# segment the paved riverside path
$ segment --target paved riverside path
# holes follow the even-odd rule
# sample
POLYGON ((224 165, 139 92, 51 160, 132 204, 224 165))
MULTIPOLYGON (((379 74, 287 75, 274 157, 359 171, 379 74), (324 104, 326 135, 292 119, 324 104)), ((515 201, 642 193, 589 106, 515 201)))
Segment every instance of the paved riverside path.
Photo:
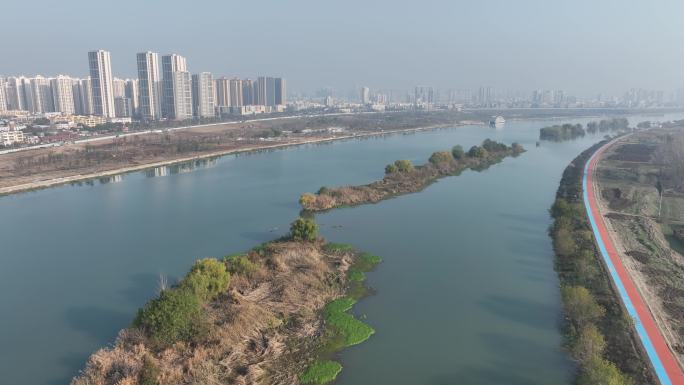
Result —
POLYGON ((604 262, 608 269, 612 280, 619 293, 622 302, 633 322, 639 338, 661 385, 684 385, 684 373, 666 342, 645 302, 634 284, 621 259, 617 252, 600 211, 596 198, 597 190, 593 181, 596 165, 603 151, 616 142, 614 140, 600 147, 588 161, 585 166, 583 180, 583 200, 598 245, 604 262))

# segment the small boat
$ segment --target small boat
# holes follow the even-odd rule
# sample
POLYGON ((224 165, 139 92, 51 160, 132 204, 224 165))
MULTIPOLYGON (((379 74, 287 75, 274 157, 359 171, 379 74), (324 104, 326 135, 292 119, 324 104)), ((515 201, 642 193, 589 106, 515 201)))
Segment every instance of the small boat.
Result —
POLYGON ((501 116, 492 116, 491 120, 489 121, 489 125, 495 127, 500 127, 504 125, 505 123, 505 119, 501 116))

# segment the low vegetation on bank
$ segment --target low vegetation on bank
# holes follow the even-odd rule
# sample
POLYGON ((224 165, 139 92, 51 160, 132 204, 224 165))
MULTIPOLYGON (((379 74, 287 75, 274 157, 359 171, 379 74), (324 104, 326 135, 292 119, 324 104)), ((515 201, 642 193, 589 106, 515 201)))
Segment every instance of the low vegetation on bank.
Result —
POLYGON ((608 384, 614 385, 651 384, 656 383, 639 349, 638 342, 631 329, 631 322, 620 304, 601 261, 582 201, 582 177, 585 163, 602 142, 579 155, 565 170, 557 194, 557 198, 550 211, 554 221, 550 229, 556 256, 556 267, 561 285, 561 294, 566 317, 564 332, 567 348, 579 366, 577 383, 581 385, 608 384))
POLYGON ((159 295, 140 309, 131 326, 121 331, 114 345, 95 352, 90 358, 84 370, 72 381, 72 385, 151 385, 232 383, 237 384, 324 384, 333 380, 342 369, 340 364, 331 360, 334 353, 342 348, 363 342, 375 332, 348 312, 352 305, 367 292, 364 273, 381 261, 378 257, 356 251, 352 246, 328 243, 318 236, 318 227, 312 219, 299 218, 292 224, 290 236, 255 248, 247 252, 218 259, 208 258, 197 261, 187 275, 174 286, 162 289, 159 295))
MULTIPOLYGON (((586 130, 582 124, 568 124, 556 125, 540 128, 539 140, 554 141, 563 141, 570 140, 585 136, 587 133, 594 134, 598 132, 603 133, 624 131, 629 129, 629 121, 625 118, 616 118, 612 119, 607 119, 599 121, 594 121, 587 123, 586 130)), ((640 128, 646 128, 641 122, 638 126, 640 128)))
POLYGON ((514 143, 510 146, 487 139, 482 144, 471 147, 467 152, 460 146, 453 147, 451 151, 441 151, 433 153, 426 164, 415 167, 410 160, 398 160, 385 167, 385 177, 380 181, 360 186, 349 186, 334 188, 322 187, 316 194, 306 193, 300 197, 300 203, 306 211, 321 211, 344 206, 350 206, 369 203, 375 203, 394 196, 416 192, 421 190, 440 178, 459 174, 466 169, 470 169, 478 171, 483 170, 509 156, 517 156, 525 151, 521 145, 514 143))

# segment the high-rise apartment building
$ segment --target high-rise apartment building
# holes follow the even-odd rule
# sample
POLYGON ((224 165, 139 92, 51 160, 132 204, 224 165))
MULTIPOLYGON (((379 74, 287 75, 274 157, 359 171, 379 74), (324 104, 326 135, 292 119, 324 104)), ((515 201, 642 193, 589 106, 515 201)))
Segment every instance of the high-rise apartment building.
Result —
POLYGON ((159 58, 158 53, 148 52, 137 54, 137 62, 139 86, 139 96, 140 118, 146 120, 157 120, 161 118, 161 103, 160 96, 161 82, 159 74, 159 58))
POLYGON ((185 57, 175 54, 171 54, 162 56, 163 92, 162 114, 165 118, 179 120, 183 120, 192 116, 191 109, 192 104, 191 81, 191 77, 188 71, 187 62, 185 57), (187 95, 190 95, 190 101, 186 100, 187 95))
POLYGON ((265 77, 257 77, 256 86, 255 105, 275 106, 281 104, 285 104, 285 82, 283 78, 265 77))
POLYGON ((255 105, 255 98, 256 82, 250 79, 245 79, 242 81, 243 95, 243 105, 255 105))
POLYGON ((38 114, 49 112, 55 112, 54 101, 50 81, 51 80, 39 75, 31 79, 31 96, 32 100, 30 104, 31 107, 30 112, 38 114))
POLYGON ((113 89, 113 80, 111 66, 111 56, 108 51, 100 50, 88 52, 90 74, 92 90, 92 94, 94 114, 109 118, 115 117, 115 111, 113 89))
POLYGON ((138 116, 139 112, 139 88, 138 84, 139 84, 137 79, 125 79, 125 87, 124 96, 129 99, 130 99, 131 103, 131 116, 138 116))
POLYGON ((76 82, 75 82, 73 90, 74 97, 75 111, 77 115, 94 115, 94 106, 92 88, 92 82, 89 76, 76 82))
POLYGON ((244 105, 243 96, 243 80, 236 78, 230 80, 230 105, 233 107, 240 107, 244 105))
POLYGON ((1 77, 0 78, 0 113, 7 111, 8 107, 7 97, 6 96, 6 82, 5 78, 1 77))
POLYGON ((434 88, 427 86, 416 86, 414 92, 414 99, 416 104, 433 104, 435 100, 434 99, 434 88))
POLYGON ((74 79, 63 75, 60 75, 50 80, 55 110, 56 112, 60 112, 66 114, 75 114, 74 92, 73 88, 74 84, 74 79))
POLYGON ((6 93, 6 101, 9 110, 25 110, 25 105, 23 94, 23 87, 21 79, 16 77, 7 78, 5 87, 6 93))
POLYGON ((361 92, 361 103, 365 105, 370 103, 370 89, 367 87, 362 87, 361 92))
POLYGON ((227 107, 231 105, 230 80, 224 77, 215 80, 216 105, 219 107, 227 107))
POLYGON ((113 78, 113 94, 115 99, 119 97, 124 97, 125 95, 125 80, 117 78, 113 78))
POLYGON ((128 117, 132 117, 132 112, 131 99, 126 97, 116 97, 115 100, 115 105, 116 113, 117 117, 125 118, 128 117))
POLYGON ((193 89, 192 94, 194 116, 202 118, 215 117, 214 100, 214 82, 212 74, 208 72, 203 72, 198 74, 194 74, 192 77, 192 85, 193 89))
POLYGON ((192 100, 192 79, 190 73, 186 71, 173 72, 173 111, 170 119, 181 120, 191 119, 193 117, 192 100))
POLYGON ((287 103, 286 94, 286 83, 285 79, 281 78, 275 78, 274 83, 274 88, 275 97, 274 99, 275 105, 284 105, 287 103))

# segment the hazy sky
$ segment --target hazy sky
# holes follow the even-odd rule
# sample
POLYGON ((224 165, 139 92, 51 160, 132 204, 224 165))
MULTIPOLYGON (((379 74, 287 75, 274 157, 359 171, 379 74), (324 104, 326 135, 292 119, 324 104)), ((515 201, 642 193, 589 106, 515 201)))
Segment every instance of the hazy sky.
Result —
POLYGON ((620 93, 628 88, 635 87, 669 90, 684 86, 684 1, 680 0, 522 0, 422 1, 384 0, 307 1, 291 0, 270 1, 90 0, 2 0, 0 30, 0 74, 67 74, 78 76, 87 74, 87 50, 99 49, 111 50, 114 75, 121 77, 135 76, 135 52, 150 50, 162 53, 177 52, 187 57, 191 72, 210 71, 219 76, 270 74, 287 77, 290 90, 312 90, 326 86, 342 89, 365 85, 375 88, 409 88, 417 84, 432 85, 439 88, 472 88, 487 84, 500 89, 530 90, 536 88, 564 89, 580 95, 591 95, 599 92, 620 93))

